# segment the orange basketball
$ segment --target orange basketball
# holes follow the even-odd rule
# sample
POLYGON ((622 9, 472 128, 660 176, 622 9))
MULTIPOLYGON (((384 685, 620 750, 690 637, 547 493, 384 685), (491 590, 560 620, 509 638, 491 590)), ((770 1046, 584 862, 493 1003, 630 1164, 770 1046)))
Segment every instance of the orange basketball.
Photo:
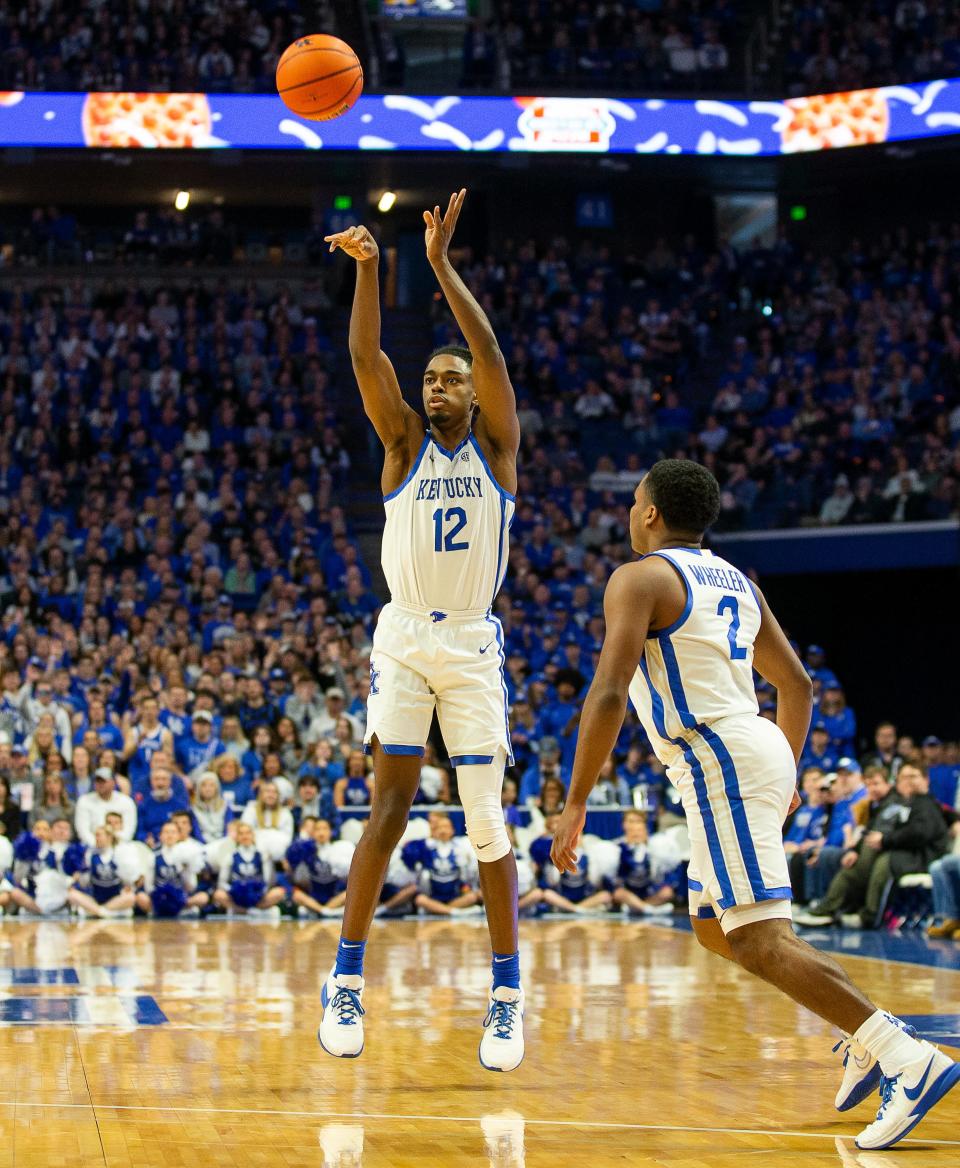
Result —
POLYGON ((353 105, 362 92, 363 74, 361 65, 353 49, 339 38, 325 34, 314 34, 300 38, 286 49, 277 65, 276 82, 278 93, 287 107, 300 117, 312 120, 329 120, 340 116, 353 105))

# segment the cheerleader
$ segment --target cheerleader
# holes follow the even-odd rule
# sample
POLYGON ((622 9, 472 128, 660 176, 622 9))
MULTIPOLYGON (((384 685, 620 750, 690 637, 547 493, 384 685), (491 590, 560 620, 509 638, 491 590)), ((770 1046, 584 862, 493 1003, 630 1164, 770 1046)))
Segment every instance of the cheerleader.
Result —
POLYGON ((60 818, 51 825, 44 820, 36 821, 31 832, 22 833, 13 844, 13 884, 5 894, 5 903, 39 916, 55 915, 67 907, 68 894, 73 879, 64 866, 64 859, 71 845, 72 829, 69 821, 60 818))
POLYGON ((282 805, 278 787, 273 781, 263 780, 259 785, 256 801, 247 805, 241 817, 242 821, 254 830, 257 845, 274 864, 280 863, 292 841, 294 833, 294 822, 290 810, 282 805))
POLYGON ((453 825, 449 815, 434 813, 429 816, 430 826, 430 838, 412 840, 402 848, 402 861, 407 868, 418 873, 421 890, 414 900, 417 908, 425 912, 446 916, 455 915, 474 915, 482 912, 476 859, 472 847, 464 837, 455 838, 453 825))
POLYGON ((180 841, 176 826, 169 821, 160 828, 160 843, 146 872, 143 890, 136 893, 136 906, 143 912, 164 918, 175 918, 186 910, 195 915, 210 901, 207 893, 197 890, 197 858, 193 851, 187 851, 180 841))
POLYGON ((331 825, 325 818, 311 819, 310 837, 298 839, 291 845, 286 854, 286 863, 293 882, 293 903, 319 916, 336 915, 345 900, 345 883, 355 846, 344 840, 333 842, 331 825))
POLYGON ((219 885, 213 895, 214 904, 219 908, 233 913, 246 914, 250 909, 265 910, 276 906, 284 899, 285 889, 278 886, 272 887, 274 876, 274 868, 269 856, 257 848, 253 829, 248 823, 241 821, 236 828, 236 841, 232 853, 220 870, 219 885))
POLYGON ((88 915, 101 918, 129 916, 135 903, 136 895, 134 887, 141 878, 135 851, 127 844, 117 845, 117 838, 109 827, 102 825, 94 830, 95 844, 84 858, 83 866, 75 874, 90 891, 85 891, 74 885, 68 893, 68 902, 88 915))
POLYGON ((667 913, 672 911, 673 889, 669 883, 656 878, 654 859, 649 848, 646 818, 640 811, 627 811, 623 817, 624 836, 619 842, 620 856, 613 899, 626 912, 648 914, 667 913))
POLYGON ((339 809, 371 805, 373 798, 374 777, 369 772, 368 760, 361 750, 354 750, 349 754, 345 776, 336 781, 333 788, 333 803, 339 809))
POLYGON ((554 833, 559 822, 559 814, 552 813, 546 817, 544 834, 533 841, 530 847, 530 859, 538 867, 543 891, 543 902, 556 912, 581 913, 600 908, 608 908, 612 901, 612 895, 602 884, 602 880, 582 846, 577 849, 578 864, 575 873, 559 872, 550 861, 550 850, 554 833))

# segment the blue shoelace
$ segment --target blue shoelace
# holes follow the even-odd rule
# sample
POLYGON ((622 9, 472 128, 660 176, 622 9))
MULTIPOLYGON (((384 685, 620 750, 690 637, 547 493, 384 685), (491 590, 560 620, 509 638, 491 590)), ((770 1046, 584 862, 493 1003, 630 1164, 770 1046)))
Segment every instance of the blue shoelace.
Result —
POLYGON ((850 1048, 850 1040, 841 1038, 832 1049, 833 1053, 837 1052, 842 1048, 844 1048, 842 1066, 846 1067, 848 1061, 850 1048))
POLYGON ((512 1030, 517 1017, 519 1002, 511 1002, 493 1001, 484 1022, 484 1026, 493 1025, 495 1037, 506 1040, 512 1038, 512 1030))
POLYGON ((892 1101, 897 1084, 901 1076, 899 1074, 889 1078, 883 1077, 881 1081, 881 1101, 877 1116, 878 1121, 883 1118, 884 1111, 888 1104, 892 1101))
POLYGON ((336 1012, 338 1025, 350 1026, 355 1024, 365 1012, 361 1005, 357 992, 345 987, 341 987, 331 1001, 330 1008, 336 1012))

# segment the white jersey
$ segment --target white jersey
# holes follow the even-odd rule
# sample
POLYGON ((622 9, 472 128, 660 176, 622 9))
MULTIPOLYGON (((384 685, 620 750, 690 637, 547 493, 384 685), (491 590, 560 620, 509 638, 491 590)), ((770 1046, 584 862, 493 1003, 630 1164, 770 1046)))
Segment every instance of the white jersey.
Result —
POLYGON ((687 597, 685 608, 676 622, 668 628, 650 633, 629 694, 657 757, 667 765, 676 760, 678 749, 683 750, 691 731, 725 717, 759 714, 753 682, 754 643, 761 624, 760 606, 751 583, 739 570, 705 549, 676 548, 652 553, 670 561, 684 581, 687 597))
POLYGON ((386 517, 382 543, 382 564, 393 602, 423 610, 450 614, 489 611, 507 569, 509 530, 515 508, 515 498, 498 484, 472 431, 452 452, 444 448, 427 432, 409 473, 401 485, 384 498, 386 517))

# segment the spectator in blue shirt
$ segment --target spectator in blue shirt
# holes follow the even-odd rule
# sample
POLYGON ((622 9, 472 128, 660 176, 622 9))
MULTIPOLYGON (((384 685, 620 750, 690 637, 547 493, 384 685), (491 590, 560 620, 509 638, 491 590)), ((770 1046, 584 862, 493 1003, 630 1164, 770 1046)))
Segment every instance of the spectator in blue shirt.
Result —
POLYGON ((799 784, 804 801, 787 823, 784 838, 784 847, 788 857, 794 899, 801 903, 806 903, 807 861, 819 850, 825 816, 824 795, 830 784, 824 784, 824 774, 817 766, 803 770, 799 784))
POLYGON ((824 690, 829 687, 839 687, 838 679, 835 673, 826 666, 826 653, 822 646, 814 644, 808 646, 804 662, 808 673, 812 679, 819 681, 824 690))
POLYGON ((204 623, 202 630, 202 647, 204 652, 208 653, 223 641, 235 635, 236 627, 233 617, 233 603, 229 596, 224 594, 219 597, 214 615, 204 623))
POLYGON ((570 773, 562 767, 559 744, 556 738, 548 736, 540 739, 538 753, 521 778, 520 787, 520 803, 538 799, 544 782, 549 779, 556 779, 561 782, 565 791, 569 783, 570 773))
POLYGON ((843 814, 845 809, 849 811, 852 818, 854 806, 868 797, 867 790, 860 765, 855 758, 845 757, 838 760, 836 768, 837 780, 836 800, 834 805, 835 813, 843 814))
POLYGON ((824 723, 830 736, 830 745, 840 756, 853 756, 856 752, 856 719, 853 710, 847 706, 844 692, 839 686, 831 685, 824 690, 819 709, 819 720, 824 723))
POLYGON ((238 707, 237 711, 244 733, 251 738, 256 728, 260 726, 271 726, 275 720, 275 707, 266 699, 262 682, 257 677, 245 678, 246 698, 238 707))
POLYGON ((825 722, 817 719, 812 725, 807 744, 801 756, 799 767, 801 773, 809 768, 816 767, 825 773, 832 773, 835 769, 838 756, 832 747, 830 741, 830 733, 825 722))
POLYGON ((251 778, 244 773, 239 762, 233 754, 223 754, 215 760, 210 768, 219 780, 221 793, 232 813, 237 816, 252 798, 254 793, 251 778))
POLYGON ((191 722, 191 733, 177 741, 175 748, 176 760, 185 775, 192 776, 210 768, 210 765, 225 749, 219 738, 215 736, 213 728, 213 716, 208 710, 195 710, 191 722))
POLYGON ((538 718, 538 733, 543 736, 556 739, 560 749, 562 766, 568 771, 572 769, 579 726, 580 704, 576 699, 583 686, 583 676, 575 671, 563 669, 556 674, 556 697, 546 703, 538 718))
POLYGON ((923 740, 921 746, 923 763, 928 769, 931 795, 948 808, 960 811, 960 765, 950 764, 945 761, 943 744, 940 738, 930 735, 923 740))
POLYGON ((148 793, 137 800, 137 829, 136 838, 154 847, 159 839, 159 833, 162 826, 171 816, 173 812, 188 809, 189 803, 185 796, 178 796, 173 789, 171 772, 165 768, 157 767, 152 770, 150 777, 150 788, 148 793))

